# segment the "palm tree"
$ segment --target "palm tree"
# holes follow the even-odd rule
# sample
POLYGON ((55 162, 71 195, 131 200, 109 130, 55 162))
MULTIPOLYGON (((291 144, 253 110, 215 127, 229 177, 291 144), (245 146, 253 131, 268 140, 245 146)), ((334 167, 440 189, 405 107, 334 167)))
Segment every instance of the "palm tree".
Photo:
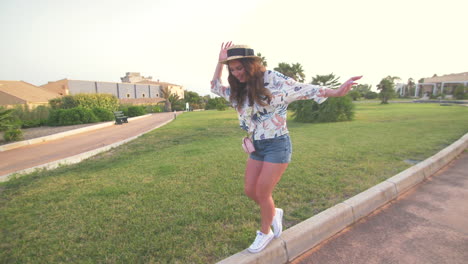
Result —
POLYGON ((296 80, 302 83, 305 80, 305 76, 304 71, 301 64, 297 63, 291 65, 293 66, 291 67, 292 71, 296 77, 297 78, 296 80))
POLYGON ((171 95, 171 89, 170 91, 169 87, 166 86, 162 88, 161 91, 162 98, 165 99, 165 103, 164 110, 166 112, 170 112, 172 111, 171 104, 169 100, 169 99, 171 95))
POLYGON ((176 104, 180 102, 181 101, 180 97, 176 94, 171 94, 168 99, 168 100, 170 104, 171 109, 175 109, 176 104))
POLYGON ((265 57, 263 57, 261 53, 257 53, 256 57, 257 56, 261 58, 260 59, 262 63, 266 68, 267 66, 267 62, 265 57))
POLYGON ((331 74, 325 75, 316 75, 316 76, 312 78, 312 80, 311 84, 321 85, 322 86, 326 86, 330 88, 336 88, 341 85, 340 84, 338 81, 339 79, 339 77, 335 77, 335 76, 332 72, 331 74))
POLYGON ((278 64, 278 67, 274 68, 274 70, 280 72, 286 76, 292 78, 297 81, 302 82, 304 81, 305 77, 304 70, 303 72, 302 66, 300 63, 296 63, 291 65, 283 62, 278 64))
POLYGON ((394 84, 396 80, 401 80, 401 78, 396 76, 392 76, 388 75, 385 79, 387 79, 393 82, 394 84))

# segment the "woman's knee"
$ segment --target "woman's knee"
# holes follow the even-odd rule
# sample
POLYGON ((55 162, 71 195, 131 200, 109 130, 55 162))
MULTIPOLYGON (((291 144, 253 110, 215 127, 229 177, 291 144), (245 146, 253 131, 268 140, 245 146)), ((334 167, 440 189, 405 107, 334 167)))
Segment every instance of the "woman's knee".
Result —
POLYGON ((253 200, 256 200, 256 191, 255 187, 249 186, 245 186, 244 189, 245 194, 250 198, 253 200))
POLYGON ((270 191, 265 188, 257 187, 255 191, 256 198, 260 201, 258 202, 266 201, 270 199, 271 199, 272 195, 271 191, 270 191))

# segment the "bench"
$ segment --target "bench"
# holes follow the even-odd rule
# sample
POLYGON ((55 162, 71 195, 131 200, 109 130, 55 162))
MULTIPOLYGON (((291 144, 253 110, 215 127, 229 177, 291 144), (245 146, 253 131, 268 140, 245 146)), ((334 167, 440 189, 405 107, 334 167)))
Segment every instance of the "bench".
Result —
POLYGON ((122 111, 114 111, 113 114, 114 112, 115 120, 115 124, 129 123, 128 122, 128 117, 124 115, 122 111))

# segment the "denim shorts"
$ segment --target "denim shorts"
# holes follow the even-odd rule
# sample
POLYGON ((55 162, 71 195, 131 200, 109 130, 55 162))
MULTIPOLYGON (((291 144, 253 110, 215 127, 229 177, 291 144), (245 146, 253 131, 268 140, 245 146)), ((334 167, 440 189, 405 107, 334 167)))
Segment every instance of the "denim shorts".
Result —
POLYGON ((292 150, 292 146, 289 135, 285 133, 285 135, 270 139, 256 140, 253 141, 255 149, 255 152, 250 154, 250 158, 255 160, 268 162, 273 163, 289 163, 291 160, 292 150))

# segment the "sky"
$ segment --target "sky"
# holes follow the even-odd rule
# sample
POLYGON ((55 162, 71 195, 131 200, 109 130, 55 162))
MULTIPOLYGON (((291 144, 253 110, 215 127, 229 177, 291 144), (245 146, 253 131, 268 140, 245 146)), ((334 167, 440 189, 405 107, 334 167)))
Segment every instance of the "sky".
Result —
POLYGON ((343 82, 353 76, 364 75, 360 83, 372 85, 373 89, 380 80, 388 75, 400 77, 405 84, 410 77, 417 81, 421 78, 468 71, 468 21, 466 17, 468 1, 464 0, 353 0, 196 0, 26 0, 0 0, 0 80, 21 80, 38 86, 62 79, 119 82, 126 72, 139 72, 144 76, 151 76, 156 80, 182 85, 184 89, 204 95, 210 94, 210 81, 214 72, 222 42, 232 41, 236 44, 247 44, 267 59, 268 69, 274 69, 280 62, 291 63, 301 63, 308 83, 313 76, 333 73, 343 82))

